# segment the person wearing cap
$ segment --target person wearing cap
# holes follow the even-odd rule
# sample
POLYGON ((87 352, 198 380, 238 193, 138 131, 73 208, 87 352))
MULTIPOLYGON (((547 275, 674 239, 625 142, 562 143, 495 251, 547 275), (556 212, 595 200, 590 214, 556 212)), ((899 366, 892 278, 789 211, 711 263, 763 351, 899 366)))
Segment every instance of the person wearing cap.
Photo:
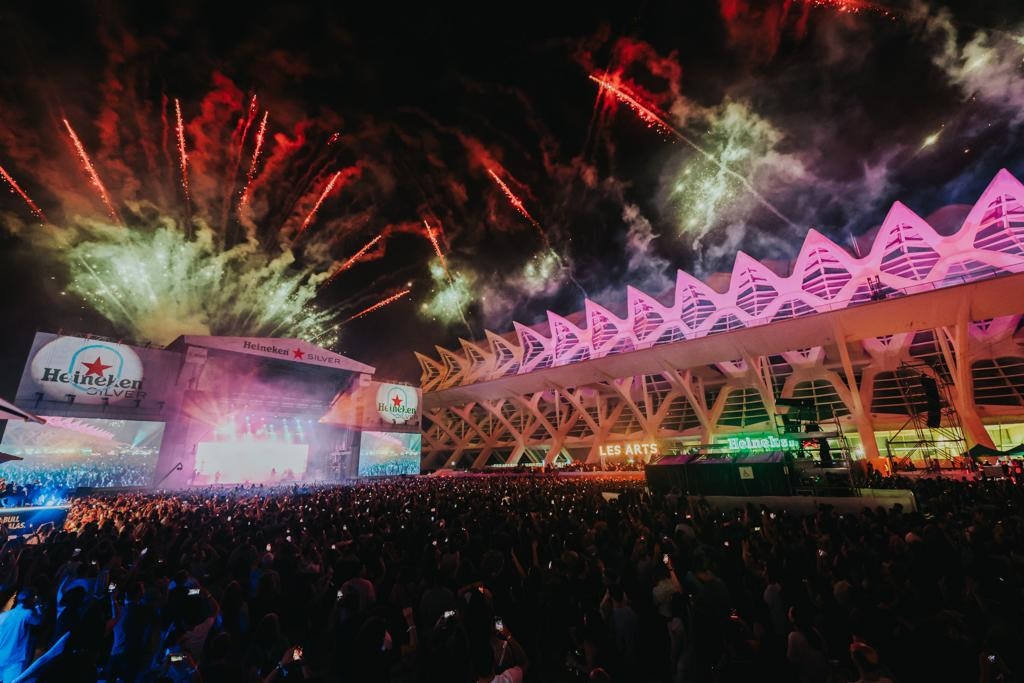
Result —
POLYGON ((31 661, 33 652, 31 628, 42 622, 42 613, 35 601, 35 594, 30 590, 24 589, 18 593, 15 606, 11 610, 0 614, 0 681, 7 683, 16 679, 31 661))

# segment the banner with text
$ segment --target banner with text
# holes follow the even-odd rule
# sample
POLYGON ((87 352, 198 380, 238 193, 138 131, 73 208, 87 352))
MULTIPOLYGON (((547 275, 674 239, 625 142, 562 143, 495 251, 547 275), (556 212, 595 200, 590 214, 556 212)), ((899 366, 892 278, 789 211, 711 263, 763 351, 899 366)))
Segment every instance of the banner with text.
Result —
POLYGON ((66 336, 40 332, 36 334, 18 388, 15 404, 26 410, 53 415, 72 415, 86 417, 139 416, 164 412, 174 394, 173 390, 181 355, 160 349, 134 346, 93 338, 66 336))

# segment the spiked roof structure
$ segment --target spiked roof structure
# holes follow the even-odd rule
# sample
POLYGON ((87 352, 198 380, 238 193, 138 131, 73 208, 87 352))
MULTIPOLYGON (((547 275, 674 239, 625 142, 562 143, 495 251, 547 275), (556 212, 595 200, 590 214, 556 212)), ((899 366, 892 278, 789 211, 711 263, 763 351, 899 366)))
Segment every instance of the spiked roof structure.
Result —
POLYGON ((902 203, 893 203, 868 253, 859 259, 814 229, 809 230, 790 274, 784 278, 742 251, 736 255, 728 289, 721 294, 685 271, 678 271, 674 298, 670 306, 633 287, 627 287, 627 315, 623 319, 588 298, 584 305, 584 328, 548 310, 548 334, 517 322, 513 323, 517 343, 486 330, 486 345, 460 339, 460 351, 437 347, 438 359, 415 353, 422 368, 423 391, 435 391, 587 360, 858 305, 883 298, 954 285, 1013 272, 1024 272, 1024 185, 1005 169, 997 173, 955 234, 941 237, 927 222, 902 203))

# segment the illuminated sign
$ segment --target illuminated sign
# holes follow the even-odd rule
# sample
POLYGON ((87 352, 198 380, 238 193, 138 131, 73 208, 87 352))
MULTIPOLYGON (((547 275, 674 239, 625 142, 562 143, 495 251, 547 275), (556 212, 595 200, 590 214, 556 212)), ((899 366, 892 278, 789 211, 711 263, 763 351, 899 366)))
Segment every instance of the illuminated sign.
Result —
POLYGON ((131 347, 116 343, 66 336, 55 338, 37 351, 30 364, 32 377, 45 394, 52 398, 61 400, 70 395, 81 402, 91 404, 100 404, 104 399, 112 403, 126 399, 140 399, 144 397, 143 386, 143 366, 139 357, 131 347))
POLYGON ((727 444, 730 451, 747 452, 780 451, 800 450, 802 441, 787 436, 765 435, 757 434, 755 435, 740 435, 727 437, 727 444))
POLYGON ((659 447, 657 442, 627 442, 623 443, 605 444, 599 446, 599 453, 600 457, 631 456, 649 457, 659 454, 659 447))
POLYGON ((381 384, 376 394, 376 407, 379 415, 386 422, 394 424, 404 424, 416 416, 418 405, 418 391, 416 387, 393 384, 381 384))

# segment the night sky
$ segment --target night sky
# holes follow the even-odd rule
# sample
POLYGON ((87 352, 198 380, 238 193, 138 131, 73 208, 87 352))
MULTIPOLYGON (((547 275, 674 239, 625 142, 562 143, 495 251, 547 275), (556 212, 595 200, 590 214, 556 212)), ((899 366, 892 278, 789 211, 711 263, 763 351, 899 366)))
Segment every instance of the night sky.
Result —
POLYGON ((63 330, 161 342, 180 332, 317 337, 294 320, 310 314, 329 328, 386 297, 411 288, 399 301, 340 326, 333 349, 376 366, 380 376, 417 381, 420 372, 412 354, 511 329, 513 319, 529 324, 580 309, 585 295, 622 315, 627 283, 663 298, 679 267, 706 278, 729 269, 738 249, 769 261, 783 274, 811 225, 846 247, 866 242, 893 201, 901 200, 942 232, 952 232, 999 167, 1024 178, 1024 7, 996 1, 941 4, 712 0, 618 3, 618 7, 475 3, 456 12, 423 2, 403 7, 389 3, 20 3, 0 10, 4 65, 0 75, 0 164, 49 218, 43 225, 16 193, 0 193, 0 284, 3 288, 0 395, 12 397, 34 330, 63 330), (587 77, 594 73, 622 85, 670 123, 679 135, 651 126, 587 77), (115 220, 86 176, 61 120, 71 122, 112 200, 115 220), (275 306, 271 282, 292 282, 302 304, 259 323, 257 311, 275 306), (190 187, 185 200, 174 119, 174 98, 180 101, 190 187), (326 286, 322 282, 379 233, 382 239, 326 286), (109 268, 150 283, 110 290, 109 268), (441 268, 423 222, 435 229, 448 269, 441 268), (300 228, 332 177, 342 173, 304 230, 300 228), (268 119, 261 155, 251 163, 263 112, 268 119), (511 204, 491 172, 520 199, 529 218, 511 204), (155 272, 198 285, 151 284, 155 272), (186 267, 165 269, 162 248, 186 267), (247 205, 239 199, 253 167, 247 205), (252 95, 257 103, 243 139, 252 95))

